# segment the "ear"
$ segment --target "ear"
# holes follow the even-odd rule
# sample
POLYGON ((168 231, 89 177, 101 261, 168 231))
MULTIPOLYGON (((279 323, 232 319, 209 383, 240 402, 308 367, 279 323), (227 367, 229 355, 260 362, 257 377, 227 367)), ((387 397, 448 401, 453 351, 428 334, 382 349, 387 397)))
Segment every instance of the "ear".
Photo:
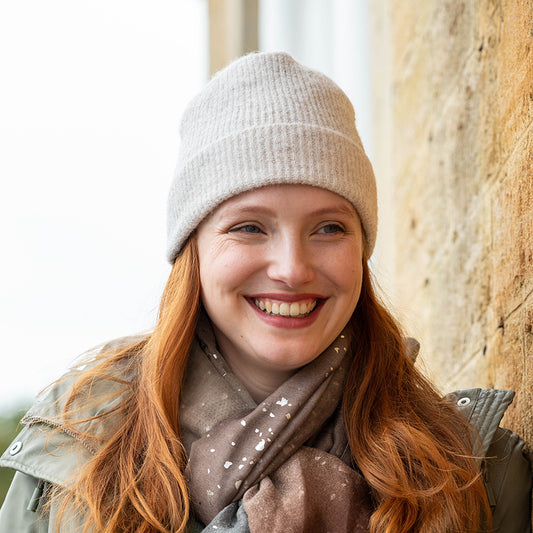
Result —
POLYGON ((416 339, 409 337, 404 337, 404 343, 407 357, 414 363, 415 362, 420 350, 420 343, 416 339))

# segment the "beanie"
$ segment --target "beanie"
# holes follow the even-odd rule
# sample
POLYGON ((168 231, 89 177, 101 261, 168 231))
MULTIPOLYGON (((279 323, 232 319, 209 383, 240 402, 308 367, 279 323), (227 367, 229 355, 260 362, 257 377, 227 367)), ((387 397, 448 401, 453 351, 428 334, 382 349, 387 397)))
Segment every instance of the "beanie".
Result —
POLYGON ((180 146, 178 162, 168 199, 167 226, 167 258, 172 264, 186 240, 203 219, 225 200, 240 193, 268 185, 287 184, 304 184, 320 187, 338 194, 352 203, 359 215, 369 257, 374 247, 377 228, 377 207, 376 186, 372 167, 365 153, 355 126, 354 110, 345 93, 328 77, 297 62, 287 53, 253 53, 236 60, 217 73, 185 109, 180 128, 180 146))

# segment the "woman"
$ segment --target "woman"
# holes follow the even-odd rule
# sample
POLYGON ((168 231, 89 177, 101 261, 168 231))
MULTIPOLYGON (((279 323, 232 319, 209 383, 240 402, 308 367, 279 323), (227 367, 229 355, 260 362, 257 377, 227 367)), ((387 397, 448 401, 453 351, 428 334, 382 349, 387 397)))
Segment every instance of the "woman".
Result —
MULTIPOLYGON (((354 126, 353 108, 344 94, 330 79, 295 62, 289 55, 276 53, 247 55, 217 74, 188 107, 182 120, 180 158, 168 205, 168 257, 173 266, 162 300, 159 319, 153 333, 143 337, 123 339, 104 347, 84 366, 66 376, 23 418, 26 426, 1 462, 18 470, 0 517, 0 531, 118 531, 299 531, 336 532, 479 531, 490 522, 490 508, 472 446, 483 455, 513 394, 500 392, 493 398, 490 429, 482 428, 478 442, 453 402, 441 398, 414 367, 412 345, 374 294, 367 264, 375 243, 377 223, 376 191, 373 173, 354 126)), ((513 499, 516 525, 505 531, 525 531, 528 469, 518 442, 512 455, 526 479, 513 499)))

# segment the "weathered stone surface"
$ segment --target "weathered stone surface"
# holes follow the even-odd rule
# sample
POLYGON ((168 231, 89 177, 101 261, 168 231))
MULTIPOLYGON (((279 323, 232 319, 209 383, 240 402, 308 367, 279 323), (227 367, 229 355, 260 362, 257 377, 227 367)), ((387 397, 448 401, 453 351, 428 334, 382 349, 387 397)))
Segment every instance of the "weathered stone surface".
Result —
POLYGON ((464 0, 431 1, 422 3, 380 0, 374 10, 389 17, 386 24, 374 24, 374 47, 387 46, 392 52, 383 55, 374 72, 376 104, 386 102, 388 106, 376 126, 376 166, 387 175, 377 177, 388 187, 381 223, 388 226, 383 233, 390 242, 378 242, 378 250, 391 250, 378 256, 394 263, 392 291, 409 328, 422 342, 422 361, 439 386, 445 390, 472 386, 499 387, 517 390, 517 397, 505 420, 508 426, 533 441, 533 29, 533 0, 469 2, 464 0))

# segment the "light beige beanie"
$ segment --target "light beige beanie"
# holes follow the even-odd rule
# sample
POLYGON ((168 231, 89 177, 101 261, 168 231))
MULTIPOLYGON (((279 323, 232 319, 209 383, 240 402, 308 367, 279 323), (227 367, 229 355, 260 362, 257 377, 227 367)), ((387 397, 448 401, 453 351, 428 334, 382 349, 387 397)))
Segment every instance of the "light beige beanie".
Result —
POLYGON ((344 92, 328 77, 297 62, 287 53, 254 53, 238 59, 216 74, 203 90, 193 99, 184 112, 180 130, 181 142, 177 169, 170 191, 168 203, 168 259, 172 264, 186 240, 199 223, 223 201, 235 195, 259 187, 276 184, 305 184, 320 187, 341 195, 353 204, 361 220, 369 256, 374 248, 377 228, 377 203, 375 177, 356 130, 353 107, 344 92))

